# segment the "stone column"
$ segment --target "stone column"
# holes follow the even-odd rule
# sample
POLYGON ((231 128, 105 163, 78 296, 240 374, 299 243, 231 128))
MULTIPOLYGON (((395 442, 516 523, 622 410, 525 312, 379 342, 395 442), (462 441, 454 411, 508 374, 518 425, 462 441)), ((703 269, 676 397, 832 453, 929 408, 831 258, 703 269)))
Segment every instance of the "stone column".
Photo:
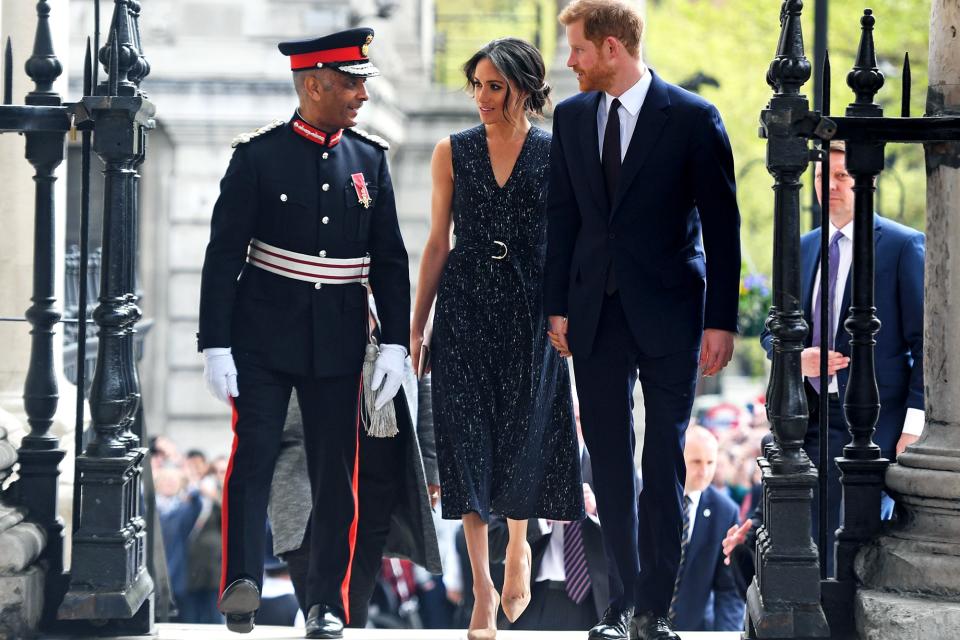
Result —
MULTIPOLYGON (((43 529, 34 523, 25 521, 25 510, 6 503, 0 490, 0 613, 0 638, 18 638, 29 637, 36 629, 39 623, 44 601, 44 587, 43 572, 35 563, 46 543, 46 535, 43 529)), ((17 459, 16 449, 7 441, 7 431, 0 425, 0 488, 8 478, 17 459)))
MULTIPOLYGON (((885 481, 900 505, 900 521, 877 542, 863 549, 857 560, 857 573, 864 585, 858 593, 856 617, 859 635, 866 640, 954 640, 960 628, 960 429, 960 333, 956 332, 960 316, 960 177, 960 141, 927 145, 928 203, 926 237, 924 367, 926 394, 926 423, 923 436, 891 465, 885 481)), ((960 51, 955 34, 960 25, 960 4, 935 1, 932 9, 930 37, 928 113, 932 115, 960 115, 960 51)))

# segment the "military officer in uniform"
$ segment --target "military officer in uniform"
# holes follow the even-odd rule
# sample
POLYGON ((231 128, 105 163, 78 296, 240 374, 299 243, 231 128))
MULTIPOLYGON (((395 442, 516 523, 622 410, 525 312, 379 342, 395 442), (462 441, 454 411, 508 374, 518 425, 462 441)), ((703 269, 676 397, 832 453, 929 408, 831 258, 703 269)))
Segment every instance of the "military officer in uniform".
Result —
POLYGON ((280 52, 289 57, 300 107, 288 122, 278 121, 238 138, 215 205, 202 274, 199 344, 205 359, 205 380, 212 393, 233 407, 233 446, 223 494, 223 571, 219 606, 231 631, 250 632, 260 600, 266 508, 290 394, 295 389, 303 418, 305 448, 314 504, 308 532, 311 549, 324 550, 311 558, 306 588, 307 638, 340 638, 350 615, 349 588, 359 520, 358 489, 361 371, 368 335, 366 286, 371 287, 380 315, 382 342, 372 378, 378 408, 390 402, 401 386, 409 329, 410 299, 407 256, 400 233, 383 140, 352 128, 359 109, 368 98, 364 81, 379 73, 366 57, 374 31, 361 27, 312 40, 280 43, 280 52))

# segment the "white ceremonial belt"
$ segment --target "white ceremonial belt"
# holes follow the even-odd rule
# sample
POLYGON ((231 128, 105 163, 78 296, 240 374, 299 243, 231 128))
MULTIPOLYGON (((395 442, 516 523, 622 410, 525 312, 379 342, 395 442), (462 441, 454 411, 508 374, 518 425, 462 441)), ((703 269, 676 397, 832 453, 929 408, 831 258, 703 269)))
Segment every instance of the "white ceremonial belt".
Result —
POLYGON ((259 268, 284 277, 313 283, 332 284, 349 284, 354 283, 367 284, 371 260, 369 256, 354 258, 323 258, 282 249, 255 239, 249 244, 247 262, 259 268))

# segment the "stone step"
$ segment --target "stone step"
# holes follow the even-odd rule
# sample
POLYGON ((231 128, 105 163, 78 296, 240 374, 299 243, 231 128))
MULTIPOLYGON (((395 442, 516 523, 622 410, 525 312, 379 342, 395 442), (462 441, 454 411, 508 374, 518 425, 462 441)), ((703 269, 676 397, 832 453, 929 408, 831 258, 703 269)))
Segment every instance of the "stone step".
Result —
MULTIPOLYGON (((237 640, 241 638, 252 640, 290 640, 303 638, 303 630, 289 627, 276 627, 258 626, 250 634, 240 635, 229 632, 224 626, 205 625, 157 624, 158 640, 237 640)), ((466 630, 417 630, 349 629, 344 632, 344 640, 466 640, 466 630)), ((497 634, 498 640, 584 640, 586 633, 581 631, 569 632, 546 632, 502 631, 497 634)), ((734 632, 680 632, 681 640, 739 640, 741 634, 734 632)), ((115 640, 140 640, 141 637, 115 638, 115 640)), ((61 640, 61 638, 53 636, 41 636, 47 640, 61 640)))

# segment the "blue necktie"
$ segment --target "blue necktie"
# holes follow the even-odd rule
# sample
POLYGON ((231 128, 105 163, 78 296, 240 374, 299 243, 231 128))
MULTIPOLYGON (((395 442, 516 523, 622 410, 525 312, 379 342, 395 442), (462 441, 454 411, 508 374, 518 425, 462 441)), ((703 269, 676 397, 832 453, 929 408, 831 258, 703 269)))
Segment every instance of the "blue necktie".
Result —
MULTIPOLYGON (((829 260, 828 285, 828 292, 830 303, 828 309, 828 348, 832 350, 835 343, 836 324, 837 320, 834 299, 837 283, 840 255, 839 241, 843 234, 838 230, 834 234, 831 239, 828 252, 829 260)), ((819 291, 814 299, 813 312, 813 332, 811 346, 819 348, 823 329, 821 325, 821 307, 820 302, 821 296, 819 291)), ((819 376, 809 378, 810 385, 820 394, 821 382, 819 376)), ((821 276, 821 289, 823 286, 823 280, 821 276)))

